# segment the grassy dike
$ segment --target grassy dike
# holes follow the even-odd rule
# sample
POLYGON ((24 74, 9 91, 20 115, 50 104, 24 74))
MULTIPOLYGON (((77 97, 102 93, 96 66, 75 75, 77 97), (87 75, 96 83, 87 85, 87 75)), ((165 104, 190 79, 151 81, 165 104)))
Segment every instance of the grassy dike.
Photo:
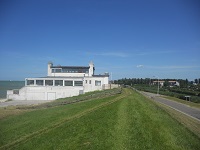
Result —
POLYGON ((18 115, 10 116, 0 119, 0 149, 71 149, 111 149, 115 150, 134 149, 142 150, 146 149, 169 150, 196 150, 200 149, 200 138, 183 126, 157 105, 138 93, 129 89, 124 89, 122 93, 117 95, 83 102, 43 109, 39 109, 32 111, 24 112, 18 115))

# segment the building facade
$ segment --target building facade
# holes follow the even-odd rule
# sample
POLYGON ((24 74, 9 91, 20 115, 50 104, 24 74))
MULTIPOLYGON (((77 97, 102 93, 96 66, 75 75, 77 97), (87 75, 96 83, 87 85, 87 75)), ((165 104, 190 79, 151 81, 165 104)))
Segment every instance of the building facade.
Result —
POLYGON ((76 96, 83 93, 92 91, 99 90, 107 89, 109 86, 108 87, 109 81, 109 74, 107 73, 102 74, 104 75, 94 75, 95 69, 93 62, 89 62, 89 66, 53 66, 53 63, 49 62, 48 65, 47 73, 47 77, 35 78, 26 78, 25 81, 25 86, 22 88, 18 90, 8 90, 7 93, 7 99, 20 100, 53 100, 67 97, 76 96))

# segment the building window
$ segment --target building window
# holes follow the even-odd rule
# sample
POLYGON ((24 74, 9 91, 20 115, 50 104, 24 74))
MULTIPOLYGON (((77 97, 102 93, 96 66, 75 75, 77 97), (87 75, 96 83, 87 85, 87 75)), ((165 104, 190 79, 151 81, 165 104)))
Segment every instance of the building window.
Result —
POLYGON ((89 80, 89 84, 91 84, 91 80, 89 80))
POLYGON ((53 86, 53 80, 45 80, 45 86, 53 86))
POLYGON ((36 85, 40 85, 43 86, 44 81, 42 80, 36 80, 36 85))
POLYGON ((89 73, 89 69, 87 68, 80 68, 74 67, 76 68, 71 67, 67 68, 63 67, 65 68, 52 68, 51 71, 53 73, 89 73))
POLYGON ((67 80, 69 81, 65 81, 65 86, 73 86, 73 81, 71 80, 67 80))
POLYGON ((95 86, 101 86, 101 81, 99 81, 95 80, 95 86))
POLYGON ((87 80, 85 80, 86 85, 87 84, 87 80))
POLYGON ((13 90, 13 94, 19 94, 19 90, 13 90))
POLYGON ((63 70, 62 68, 63 73, 68 73, 69 72, 68 69, 63 68, 63 70))
POLYGON ((74 81, 74 85, 77 86, 83 86, 83 81, 74 81))
POLYGON ((34 80, 27 80, 27 85, 34 85, 34 80))
POLYGON ((55 86, 63 86, 63 80, 55 80, 55 86))
POLYGON ((58 68, 60 69, 52 69, 52 73, 61 73, 62 71, 62 69, 58 68))

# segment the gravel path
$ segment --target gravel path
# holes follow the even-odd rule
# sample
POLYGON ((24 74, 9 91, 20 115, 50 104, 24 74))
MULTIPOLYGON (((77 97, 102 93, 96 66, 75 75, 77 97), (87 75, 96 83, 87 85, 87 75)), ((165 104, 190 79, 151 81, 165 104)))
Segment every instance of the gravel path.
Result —
POLYGON ((47 100, 14 100, 12 101, 2 102, 0 103, 0 107, 14 106, 21 105, 37 105, 42 103, 51 102, 47 100))
POLYGON ((158 102, 162 103, 171 107, 174 109, 175 109, 183 113, 196 119, 200 121, 200 109, 191 107, 187 105, 174 101, 164 98, 157 96, 157 94, 155 94, 147 92, 141 92, 141 94, 142 94, 149 97, 150 98, 158 102))

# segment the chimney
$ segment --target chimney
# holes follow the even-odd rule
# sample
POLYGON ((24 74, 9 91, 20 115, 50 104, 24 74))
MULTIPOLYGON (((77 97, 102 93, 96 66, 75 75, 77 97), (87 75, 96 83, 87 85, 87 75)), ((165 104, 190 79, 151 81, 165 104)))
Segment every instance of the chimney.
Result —
POLYGON ((94 74, 94 72, 95 68, 93 63, 92 60, 89 64, 89 68, 90 66, 89 71, 89 76, 93 76, 94 74))
POLYGON ((48 62, 48 71, 47 76, 51 76, 52 71, 51 70, 51 66, 52 68, 53 64, 50 60, 50 62, 48 62))

